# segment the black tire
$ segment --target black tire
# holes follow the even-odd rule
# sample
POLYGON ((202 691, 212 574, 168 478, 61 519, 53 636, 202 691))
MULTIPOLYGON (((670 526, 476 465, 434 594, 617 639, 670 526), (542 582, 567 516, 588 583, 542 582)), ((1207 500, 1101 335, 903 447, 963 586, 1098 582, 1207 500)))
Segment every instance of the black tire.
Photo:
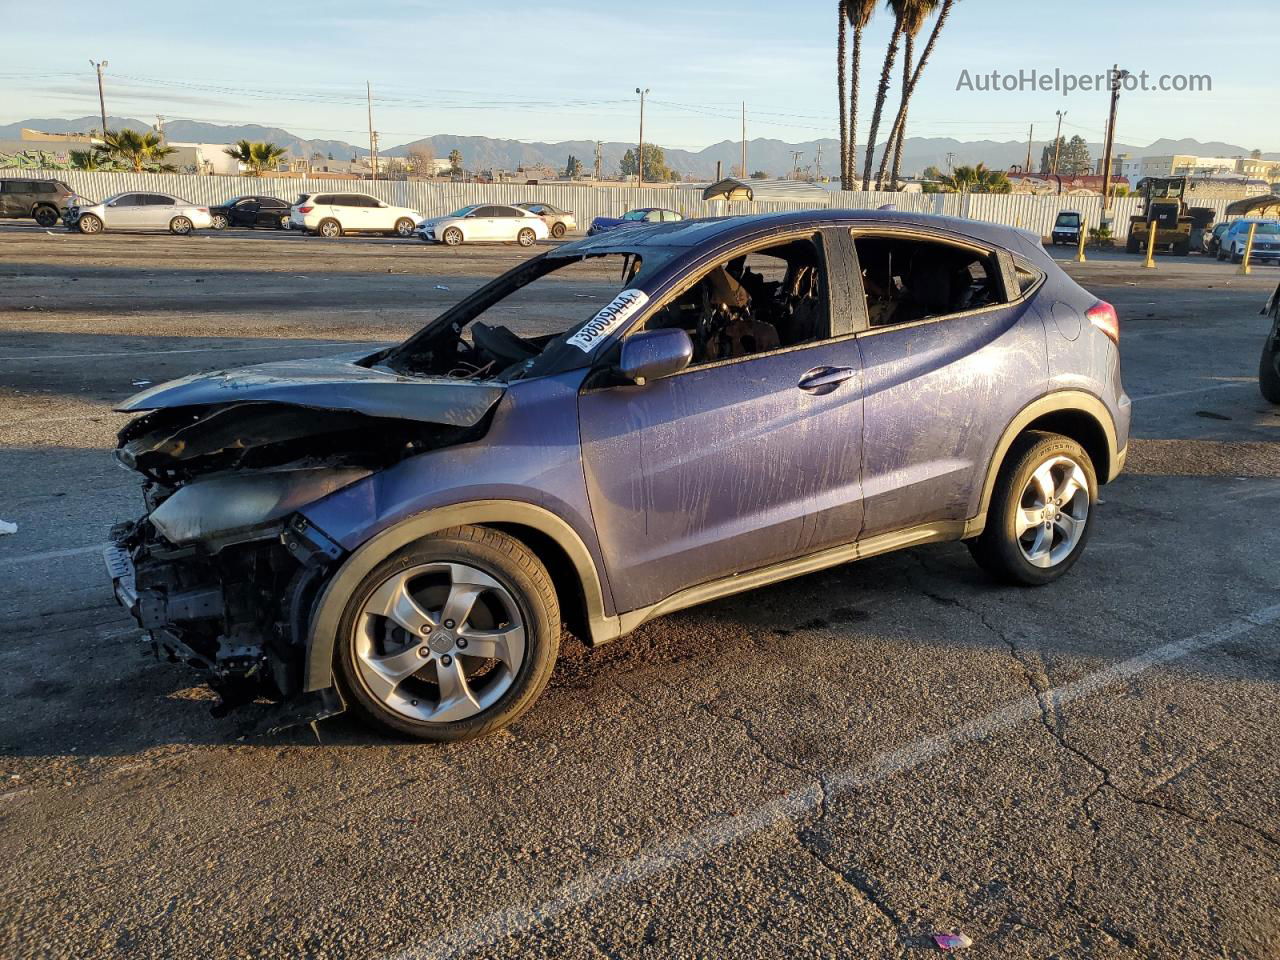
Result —
POLYGON ((395 222, 394 233, 398 236, 404 238, 408 238, 412 236, 416 226, 410 218, 400 218, 395 222))
POLYGON ((1133 254, 1140 252, 1140 246, 1138 238, 1131 233, 1126 242, 1126 252, 1133 254))
POLYGON ((90 214, 85 214, 80 216, 77 222, 77 229, 83 234, 97 234, 102 232, 103 228, 103 223, 97 216, 90 214))
POLYGON ((1243 252, 1236 252, 1233 246, 1230 256, 1230 259, 1233 264, 1241 264, 1243 261, 1243 252))
POLYGON ((444 231, 441 239, 444 244, 448 246, 458 246, 463 242, 464 238, 461 230, 455 227, 450 227, 444 231))
POLYGON ((1171 251, 1174 256, 1188 256, 1190 251, 1190 244, 1189 240, 1182 240, 1184 241, 1179 241, 1174 244, 1171 251))
POLYGON ((1226 253, 1224 249, 1219 245, 1216 255, 1216 259, 1221 262, 1226 260, 1226 253))
POLYGON ((34 219, 39 226, 47 228, 55 225, 59 219, 59 214, 56 208, 47 206, 41 206, 34 211, 34 219))
POLYGON ((1280 405, 1280 338, 1277 338, 1277 331, 1274 325, 1264 344, 1259 365, 1259 387, 1262 395, 1268 402, 1280 405))
POLYGON ((1086 451, 1075 441, 1062 435, 1037 431, 1028 431, 1017 438, 1006 456, 994 488, 988 510, 986 527, 980 536, 966 542, 976 562, 996 580, 1020 586, 1040 586, 1058 579, 1074 565, 1084 550, 1091 532, 1097 493, 1097 482, 1095 469, 1086 451), (1022 497, 1037 469, 1054 458, 1066 458, 1080 467, 1087 479, 1088 510, 1083 528, 1070 552, 1051 566, 1036 566, 1025 556, 1016 533, 1015 522, 1022 509, 1022 497))
POLYGON ((548 684, 558 654, 561 626, 558 600, 547 569, 522 543, 499 531, 484 527, 462 526, 444 530, 416 542, 376 567, 352 593, 340 623, 335 653, 335 675, 349 706, 364 720, 392 732, 427 741, 450 742, 476 738, 505 727, 529 709, 548 684), (392 710, 367 689, 355 661, 356 619, 365 602, 389 577, 402 570, 424 563, 463 563, 483 571, 500 583, 518 604, 526 626, 524 658, 510 687, 491 706, 470 718, 444 723, 432 723, 412 719, 392 710))
POLYGON ((536 241, 536 234, 534 230, 530 228, 523 228, 518 232, 517 239, 518 244, 523 247, 531 247, 536 241))
POLYGON ((551 229, 551 234, 553 238, 560 239, 564 237, 567 231, 566 225, 562 222, 556 222, 551 229))
POLYGON ((184 236, 193 233, 193 225, 189 218, 182 216, 178 216, 171 219, 169 226, 169 231, 175 235, 184 236))
POLYGON ((343 229, 337 219, 327 218, 320 222, 316 231, 317 235, 330 239, 338 238, 343 235, 343 229))
POLYGON ((222 214, 213 214, 211 226, 213 230, 225 230, 229 225, 228 218, 222 214))

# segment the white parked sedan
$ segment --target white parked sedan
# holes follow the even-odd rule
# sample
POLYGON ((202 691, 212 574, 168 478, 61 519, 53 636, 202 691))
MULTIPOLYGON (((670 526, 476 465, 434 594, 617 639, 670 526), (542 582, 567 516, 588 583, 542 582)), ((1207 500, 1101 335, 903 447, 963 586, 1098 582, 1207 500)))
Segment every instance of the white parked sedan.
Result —
POLYGON ((336 193, 301 194, 290 210, 290 229, 306 231, 328 238, 334 238, 350 232, 377 232, 409 237, 424 217, 419 211, 404 207, 393 206, 368 195, 336 193))
POLYGON ((167 194, 136 192, 114 194, 98 204, 73 205, 69 207, 63 219, 67 227, 85 234, 97 234, 105 229, 118 230, 166 229, 175 234, 182 235, 190 234, 194 229, 206 229, 213 225, 208 206, 200 206, 167 194))
POLYGON ((545 221, 536 214, 516 207, 503 205, 473 205, 461 209, 443 217, 425 221, 418 227, 417 234, 424 242, 439 242, 452 246, 468 242, 515 242, 527 247, 550 236, 550 230, 545 221))

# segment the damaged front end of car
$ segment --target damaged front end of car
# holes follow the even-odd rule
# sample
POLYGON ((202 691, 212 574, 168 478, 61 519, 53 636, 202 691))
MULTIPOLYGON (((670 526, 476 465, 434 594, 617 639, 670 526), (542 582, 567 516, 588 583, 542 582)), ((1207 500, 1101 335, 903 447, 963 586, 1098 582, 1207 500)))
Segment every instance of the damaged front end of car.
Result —
POLYGON ((344 709, 335 690, 301 694, 311 612, 322 586, 347 554, 343 547, 306 520, 298 510, 404 459, 479 436, 503 390, 500 385, 406 377, 354 358, 261 366, 186 378, 134 396, 120 409, 147 412, 122 428, 116 455, 120 463, 141 475, 145 514, 113 528, 104 556, 116 597, 144 629, 156 655, 197 668, 220 698, 213 712, 219 716, 240 705, 262 698, 283 705, 271 729, 320 718, 344 709))

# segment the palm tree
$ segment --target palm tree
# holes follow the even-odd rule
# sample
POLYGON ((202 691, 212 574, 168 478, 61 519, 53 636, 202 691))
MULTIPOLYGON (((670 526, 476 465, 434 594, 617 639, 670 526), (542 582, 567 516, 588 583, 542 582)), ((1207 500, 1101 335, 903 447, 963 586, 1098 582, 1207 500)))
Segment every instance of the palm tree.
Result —
POLYGON ((86 150, 73 150, 69 152, 70 166, 74 169, 89 171, 101 171, 114 169, 116 165, 102 148, 96 147, 86 150))
POLYGON ((942 185, 948 192, 1005 194, 1011 191, 1011 184, 1004 172, 990 169, 980 162, 975 166, 963 165, 955 168, 951 175, 944 175, 939 178, 942 185))
MULTIPOLYGON (((873 112, 865 158, 863 180, 870 183, 872 172, 876 140, 893 68, 896 58, 903 27, 905 10, 911 0, 888 0, 888 5, 894 11, 895 21, 884 61, 873 112)), ((887 143, 886 150, 892 145, 887 143)))
POLYGON ((175 165, 163 162, 177 150, 165 145, 160 135, 152 131, 141 134, 129 128, 123 128, 117 131, 107 131, 103 138, 104 143, 103 150, 111 158, 137 173, 146 172, 176 172, 175 165))
POLYGON ((893 154, 892 175, 888 181, 889 189, 894 189, 900 172, 904 136, 906 112, 910 97, 915 38, 939 5, 940 0, 908 0, 904 9, 903 28, 904 43, 902 71, 902 95, 898 114, 894 121, 877 176, 877 188, 883 189, 891 145, 893 154))
MULTIPOLYGON (((905 126, 908 106, 924 68, 936 44, 937 39, 956 0, 943 0, 928 41, 916 65, 906 90, 891 132, 891 140, 895 130, 898 142, 905 142, 905 126)), ((900 172, 900 157, 896 157, 891 181, 896 183, 900 172)))
POLYGON ((249 169, 251 176, 260 177, 265 170, 275 167, 288 154, 286 149, 269 142, 252 142, 242 139, 235 146, 225 148, 224 153, 237 160, 249 169))
POLYGON ((846 185, 855 179, 858 104, 862 34, 873 15, 877 5, 877 0, 846 0, 847 14, 853 29, 852 62, 849 78, 849 103, 848 150, 847 171, 842 175, 846 185))
POLYGON ((849 144, 848 107, 846 91, 847 51, 847 26, 849 10, 847 0, 837 0, 838 33, 837 42, 837 84, 839 108, 841 188, 850 189, 846 180, 849 167, 849 144))

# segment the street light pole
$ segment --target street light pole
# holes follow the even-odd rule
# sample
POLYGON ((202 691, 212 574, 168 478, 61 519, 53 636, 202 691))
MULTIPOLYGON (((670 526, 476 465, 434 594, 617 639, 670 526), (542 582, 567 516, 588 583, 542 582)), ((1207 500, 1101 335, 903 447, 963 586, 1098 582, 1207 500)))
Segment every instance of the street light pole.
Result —
POLYGON ((107 61, 95 62, 90 59, 90 64, 94 67, 96 72, 100 103, 100 111, 102 128, 101 132, 104 139, 107 132, 107 124, 103 89, 102 70, 109 65, 107 61))
POLYGON ((1055 175, 1058 173, 1058 169, 1061 140, 1061 132, 1062 120, 1067 111, 1057 110, 1055 112, 1057 116, 1057 133, 1055 139, 1055 146, 1051 173, 1055 175))
POLYGON ((639 140, 637 156, 637 187, 643 185, 643 175, 644 171, 643 160, 643 151, 644 141, 643 137, 644 129, 644 110, 645 98, 649 91, 649 88, 642 89, 638 87, 634 91, 640 95, 640 119, 639 140))

